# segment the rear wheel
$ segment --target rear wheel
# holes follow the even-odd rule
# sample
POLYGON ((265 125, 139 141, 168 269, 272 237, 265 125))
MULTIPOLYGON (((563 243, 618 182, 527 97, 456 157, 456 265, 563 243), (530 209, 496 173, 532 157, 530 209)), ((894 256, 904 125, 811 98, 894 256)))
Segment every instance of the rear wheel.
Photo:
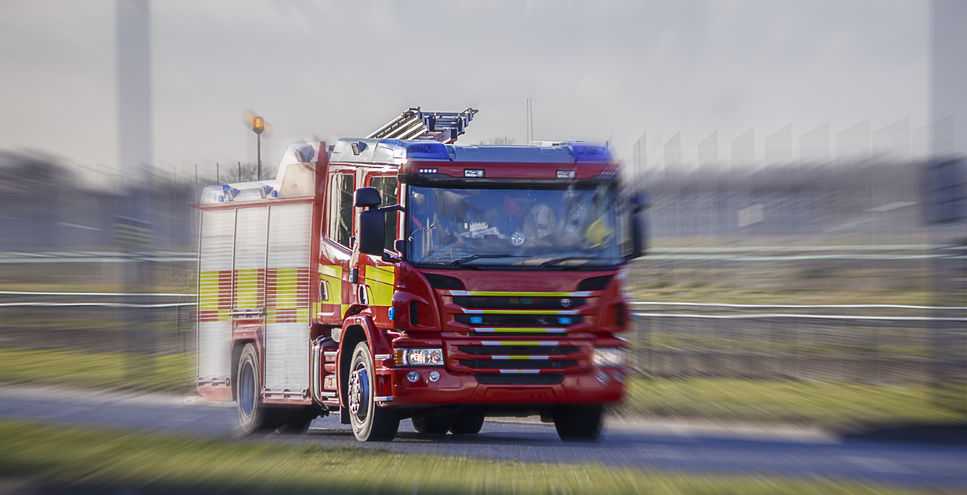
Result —
POLYGON ((374 385, 375 377, 373 361, 366 342, 357 343, 351 359, 348 381, 347 402, 350 420, 355 438, 360 441, 389 441, 394 438, 398 430, 400 418, 393 410, 375 406, 375 389, 374 385))
POLYGON ((413 416, 412 421, 415 430, 419 433, 433 435, 445 435, 450 427, 450 420, 446 416, 439 414, 428 413, 413 416))
POLYGON ((450 426, 450 431, 455 435, 473 435, 477 434, 481 431, 484 421, 484 415, 481 413, 466 413, 454 417, 450 426))
POLYGON ((271 409, 262 404, 260 398, 261 383, 260 369, 255 348, 253 344, 246 344, 242 351, 236 371, 237 397, 237 406, 241 433, 248 434, 270 432, 279 427, 281 418, 278 410, 271 409))
POLYGON ((603 421, 603 406, 570 406, 558 409, 554 414, 554 423, 560 439, 564 441, 595 441, 599 438, 603 421))

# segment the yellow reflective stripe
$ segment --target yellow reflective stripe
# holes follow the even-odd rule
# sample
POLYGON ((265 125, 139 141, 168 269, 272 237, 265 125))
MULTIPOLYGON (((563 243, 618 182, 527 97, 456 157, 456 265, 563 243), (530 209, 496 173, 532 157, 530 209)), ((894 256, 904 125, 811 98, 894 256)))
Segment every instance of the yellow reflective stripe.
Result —
POLYGON ((590 297, 591 293, 587 291, 553 292, 525 291, 477 291, 455 290, 450 290, 448 295, 455 296, 475 296, 504 297, 590 297))
POLYGON ((481 341, 482 346, 557 346, 560 341, 520 341, 510 340, 486 341, 481 341))
POLYGON ((337 305, 342 303, 342 275, 343 271, 341 265, 327 265, 319 264, 319 273, 322 281, 324 281, 327 291, 326 298, 321 301, 325 304, 333 304, 337 305))
POLYGON ((370 306, 390 306, 392 303, 392 298, 395 286, 395 266, 381 267, 373 265, 367 265, 365 273, 366 282, 370 290, 370 294, 371 298, 369 302, 370 306))
POLYGON ((341 278, 342 274, 342 265, 327 265, 319 264, 319 273, 322 275, 339 278, 341 278))
POLYGON ((297 307, 298 273, 298 269, 294 268, 281 268, 276 270, 275 304, 277 309, 293 309, 297 307))
POLYGON ((309 308, 304 307, 296 309, 296 322, 301 323, 307 323, 310 319, 310 313, 309 308))
POLYGON ((221 286, 220 285, 220 272, 216 271, 209 271, 199 273, 199 310, 213 311, 218 309, 220 301, 221 286))
POLYGON ((530 315, 578 315, 578 310, 552 310, 530 309, 463 309, 464 314, 507 314, 530 315))
POLYGON ((242 308, 249 309, 261 307, 262 303, 259 299, 259 287, 262 280, 258 275, 259 269, 240 269, 236 271, 235 293, 235 308, 242 308))
POLYGON ((365 276, 367 280, 371 280, 388 284, 395 284, 395 266, 382 267, 373 265, 368 265, 366 268, 365 276))

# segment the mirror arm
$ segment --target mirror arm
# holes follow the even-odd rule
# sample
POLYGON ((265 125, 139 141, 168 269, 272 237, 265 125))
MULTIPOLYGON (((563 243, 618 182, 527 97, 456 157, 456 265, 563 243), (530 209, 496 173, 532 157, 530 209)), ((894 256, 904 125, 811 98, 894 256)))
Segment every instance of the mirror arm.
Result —
POLYGON ((404 212, 406 211, 404 207, 399 204, 395 204, 397 205, 392 205, 378 208, 380 209, 378 210, 385 213, 399 211, 404 212))
POLYGON ((385 249, 381 257, 383 261, 388 262, 397 263, 402 261, 402 255, 398 252, 391 250, 385 249))

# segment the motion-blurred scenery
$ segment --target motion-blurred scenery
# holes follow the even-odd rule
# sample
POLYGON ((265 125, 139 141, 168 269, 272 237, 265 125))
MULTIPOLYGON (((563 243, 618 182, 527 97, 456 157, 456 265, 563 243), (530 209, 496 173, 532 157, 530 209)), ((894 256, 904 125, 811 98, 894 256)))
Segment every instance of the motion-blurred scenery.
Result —
POLYGON ((706 493, 967 493, 967 95, 967 4, 957 0, 865 1, 347 2, 98 0, 86 2, 8 0, 0 4, 0 233, 0 493, 706 493))

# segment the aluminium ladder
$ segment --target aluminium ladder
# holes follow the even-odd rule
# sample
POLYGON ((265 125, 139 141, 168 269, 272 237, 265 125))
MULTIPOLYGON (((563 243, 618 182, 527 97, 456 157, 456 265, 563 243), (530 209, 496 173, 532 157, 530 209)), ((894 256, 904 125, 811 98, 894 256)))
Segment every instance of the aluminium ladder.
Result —
POLYGON ((366 137, 377 139, 433 140, 447 144, 453 144, 461 134, 462 135, 478 110, 469 107, 461 112, 427 112, 421 111, 420 107, 413 107, 403 112, 398 116, 366 137))

